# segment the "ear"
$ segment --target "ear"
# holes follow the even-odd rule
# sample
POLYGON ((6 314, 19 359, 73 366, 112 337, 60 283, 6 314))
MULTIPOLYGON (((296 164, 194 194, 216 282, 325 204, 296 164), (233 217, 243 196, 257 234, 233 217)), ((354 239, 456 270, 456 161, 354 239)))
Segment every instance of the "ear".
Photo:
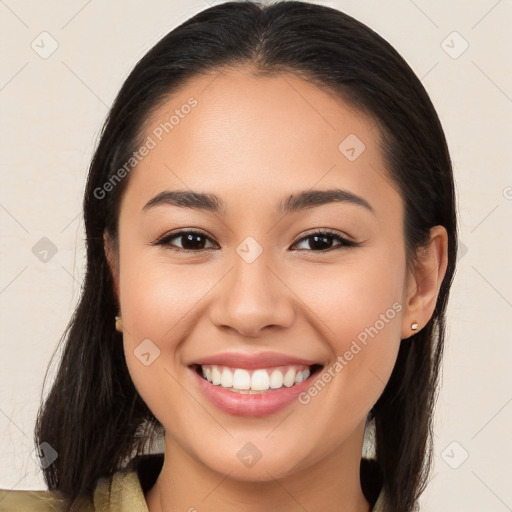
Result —
POLYGON ((416 321, 419 325, 418 330, 422 328, 429 321, 433 314, 442 282, 445 275, 448 262, 448 235, 446 229, 442 226, 434 226, 430 231, 430 240, 427 247, 419 250, 417 256, 417 260, 414 265, 414 270, 409 272, 406 286, 407 292, 402 320, 402 328, 401 335, 402 339, 408 338, 416 332, 411 329, 411 324, 416 321))
POLYGON ((117 249, 115 248, 109 233, 105 230, 103 235, 105 255, 108 263, 113 280, 114 284, 114 289, 118 305, 119 305, 119 279, 118 258, 117 249))

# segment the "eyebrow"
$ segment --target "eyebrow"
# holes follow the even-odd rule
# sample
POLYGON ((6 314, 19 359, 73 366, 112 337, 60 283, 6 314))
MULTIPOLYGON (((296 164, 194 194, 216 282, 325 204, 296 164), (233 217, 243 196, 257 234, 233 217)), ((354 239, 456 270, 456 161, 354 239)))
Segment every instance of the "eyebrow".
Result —
MULTIPOLYGON (((278 206, 279 211, 287 214, 331 203, 347 203, 356 205, 366 209, 375 215, 375 210, 365 199, 347 190, 337 188, 325 190, 307 190, 296 194, 292 194, 288 197, 280 202, 278 206)), ((166 190, 158 194, 145 204, 142 211, 146 211, 158 206, 169 205, 206 211, 216 213, 226 214, 226 205, 216 194, 195 192, 188 190, 176 190, 170 191, 166 190)))

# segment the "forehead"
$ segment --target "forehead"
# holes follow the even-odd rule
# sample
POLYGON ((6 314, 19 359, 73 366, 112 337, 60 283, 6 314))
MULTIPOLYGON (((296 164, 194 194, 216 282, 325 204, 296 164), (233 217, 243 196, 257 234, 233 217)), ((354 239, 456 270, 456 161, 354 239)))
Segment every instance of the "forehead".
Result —
POLYGON ((289 193, 307 188, 343 187, 368 198, 400 201, 397 191, 392 186, 382 160, 378 129, 374 121, 353 108, 336 95, 291 74, 259 77, 241 68, 199 76, 187 82, 164 101, 145 122, 143 139, 151 148, 132 172, 127 192, 142 207, 142 202, 166 189, 189 189, 214 193, 219 196, 229 194, 232 202, 249 202, 259 200, 260 205, 281 201, 283 192, 289 193))

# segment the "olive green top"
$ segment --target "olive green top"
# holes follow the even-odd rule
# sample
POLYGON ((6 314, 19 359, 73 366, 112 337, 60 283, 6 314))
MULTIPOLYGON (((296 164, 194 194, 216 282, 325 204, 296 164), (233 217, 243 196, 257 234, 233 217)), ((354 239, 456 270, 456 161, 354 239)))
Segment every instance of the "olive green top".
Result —
MULTIPOLYGON (((59 491, 29 490, 14 490, 0 489, 0 512, 148 512, 144 493, 152 487, 163 464, 163 454, 148 454, 135 457, 125 469, 119 470, 109 477, 104 477, 99 479, 91 496, 80 496, 70 504, 59 491)), ((371 512, 380 512, 384 498, 382 492, 371 512)))

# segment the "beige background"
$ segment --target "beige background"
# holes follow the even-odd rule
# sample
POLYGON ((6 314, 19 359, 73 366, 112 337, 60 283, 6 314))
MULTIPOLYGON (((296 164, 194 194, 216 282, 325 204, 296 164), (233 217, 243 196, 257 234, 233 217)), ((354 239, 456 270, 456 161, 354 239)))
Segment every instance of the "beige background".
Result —
MULTIPOLYGON (((81 201, 88 164, 107 110, 125 78, 138 59, 170 29, 214 2, 157 0, 143 2, 101 1, 38 2, 8 0, 0 2, 0 33, 3 40, 0 74, 1 148, 0 227, 1 231, 0 316, 1 341, 0 378, 0 488, 44 489, 41 471, 31 457, 34 421, 47 365, 77 300, 83 275, 84 253, 81 201), (57 251, 42 262, 32 250, 43 236, 51 240, 57 251), (52 50, 52 44, 59 47, 49 56, 40 54, 52 50)), ((498 512, 512 510, 512 377, 512 349, 510 323, 512 310, 511 231, 512 194, 511 147, 512 76, 510 70, 512 6, 511 0, 422 0, 356 1, 340 0, 321 3, 341 9, 370 26, 396 47, 422 80, 440 115, 452 154, 459 201, 461 239, 467 251, 460 259, 449 308, 449 327, 443 381, 436 418, 436 456, 431 482, 422 499, 422 511, 498 512)))

